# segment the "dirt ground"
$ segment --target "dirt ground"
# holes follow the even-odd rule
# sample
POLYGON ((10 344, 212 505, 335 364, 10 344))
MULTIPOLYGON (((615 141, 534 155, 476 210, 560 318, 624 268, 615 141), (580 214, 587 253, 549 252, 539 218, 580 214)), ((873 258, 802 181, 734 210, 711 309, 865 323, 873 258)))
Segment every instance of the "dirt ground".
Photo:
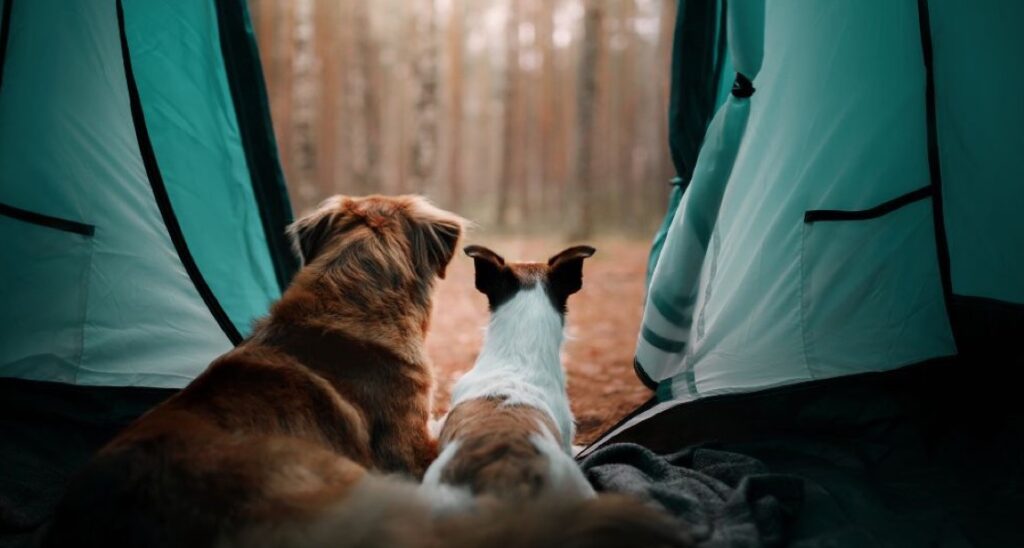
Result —
MULTIPOLYGON (((598 249, 597 253, 585 263, 583 289, 568 300, 567 339, 562 360, 567 370, 569 395, 578 426, 575 444, 586 445, 651 396, 650 391, 635 377, 632 366, 633 353, 641 315, 648 242, 639 240, 599 239, 586 242, 598 249)), ((486 298, 475 290, 473 261, 460 252, 452 262, 445 280, 441 280, 436 297, 433 323, 426 343, 438 375, 435 410, 439 415, 447 411, 451 387, 461 374, 471 368, 481 345, 488 315, 486 298)), ((486 245, 509 260, 545 260, 568 245, 563 242, 533 238, 489 237, 472 235, 464 242, 486 245)))

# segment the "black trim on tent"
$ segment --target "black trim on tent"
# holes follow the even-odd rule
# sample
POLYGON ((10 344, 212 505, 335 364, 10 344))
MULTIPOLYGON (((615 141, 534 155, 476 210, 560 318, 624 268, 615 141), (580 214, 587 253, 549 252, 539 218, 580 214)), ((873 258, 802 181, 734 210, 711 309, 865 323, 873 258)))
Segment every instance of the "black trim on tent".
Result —
POLYGON ((144 167, 157 204, 171 240, 181 262, 198 292, 218 324, 234 346, 244 340, 237 328, 229 318, 203 277, 189 250, 184 236, 176 217, 160 172, 147 128, 137 86, 132 68, 125 27, 122 0, 117 0, 116 6, 124 69, 128 92, 133 123, 144 167))
POLYGON ((804 223, 810 223, 832 221, 855 221, 866 220, 880 217, 933 195, 934 188, 930 185, 910 192, 871 208, 864 210, 849 211, 845 210, 809 210, 804 213, 804 223))
POLYGON ((88 224, 56 217, 26 210, 9 205, 4 203, 0 203, 0 215, 5 216, 29 223, 45 227, 90 237, 94 235, 96 226, 88 224))
POLYGON ((284 230, 293 220, 290 202, 279 160, 261 64, 246 5, 245 0, 216 0, 216 5, 221 51, 249 173, 276 277, 282 292, 298 269, 298 261, 284 230))
POLYGON ((653 391, 658 389, 659 384, 650 377, 643 369, 638 360, 634 356, 634 364, 633 362, 634 371, 639 380, 648 388, 653 391))
POLYGON ((952 305, 953 293, 950 268, 950 259, 944 221, 941 168, 937 132, 933 54, 929 11, 927 0, 918 0, 917 4, 923 60, 926 79, 925 97, 927 125, 927 146, 930 181, 933 190, 932 199, 936 248, 940 274, 944 295, 944 304, 955 339, 957 338, 958 326, 952 305))
POLYGON ((3 76, 10 30, 10 22, 14 0, 5 0, 2 13, 0 13, 0 89, 2 89, 3 76))

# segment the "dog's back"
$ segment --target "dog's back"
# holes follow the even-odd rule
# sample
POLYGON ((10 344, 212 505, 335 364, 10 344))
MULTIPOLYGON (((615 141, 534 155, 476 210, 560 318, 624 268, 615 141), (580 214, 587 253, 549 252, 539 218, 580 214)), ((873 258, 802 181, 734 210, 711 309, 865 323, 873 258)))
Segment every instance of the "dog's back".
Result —
POLYGON ((505 500, 525 500, 546 494, 556 494, 563 497, 584 498, 593 496, 593 490, 571 458, 565 453, 557 436, 557 429, 548 414, 534 407, 518 404, 506 404, 505 398, 492 397, 467 400, 457 405, 448 415, 441 440, 444 449, 424 479, 426 483, 464 486, 475 494, 505 500))
POLYGON ((48 527, 47 547, 87 544, 118 546, 208 546, 253 522, 309 519, 328 501, 339 499, 361 479, 370 460, 369 435, 363 418, 346 402, 340 400, 323 380, 279 357, 243 355, 222 360, 197 379, 192 390, 181 393, 134 423, 99 453, 73 480, 48 527), (260 391, 239 395, 259 386, 260 391), (276 398, 287 393, 286 401, 276 398))
POLYGON ((432 375, 421 344, 429 324, 434 280, 443 276, 461 231, 462 220, 416 197, 374 197, 331 198, 314 214, 302 218, 289 229, 305 264, 267 318, 257 323, 250 338, 215 362, 181 392, 136 421, 114 439, 74 478, 41 540, 44 546, 105 546, 184 547, 221 545, 344 546, 353 531, 363 531, 382 545, 401 544, 386 531, 401 532, 396 515, 382 514, 379 525, 363 513, 364 500, 392 500, 380 508, 400 507, 404 499, 373 473, 397 472, 418 478, 437 452, 428 432, 432 375))

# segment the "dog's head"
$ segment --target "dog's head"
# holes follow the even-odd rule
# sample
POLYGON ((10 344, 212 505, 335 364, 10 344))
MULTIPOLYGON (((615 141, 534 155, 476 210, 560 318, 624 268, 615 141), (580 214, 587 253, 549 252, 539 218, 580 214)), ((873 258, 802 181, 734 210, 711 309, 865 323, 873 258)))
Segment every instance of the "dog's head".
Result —
POLYGON ((382 289, 403 287, 410 283, 432 281, 434 276, 443 277, 467 221, 454 214, 437 208, 424 198, 416 195, 352 197, 339 195, 327 199, 313 212, 299 219, 288 228, 295 250, 305 265, 316 265, 324 273, 339 272, 382 289))
POLYGON ((550 257, 546 263, 536 262, 506 262, 504 258, 486 247, 471 245, 464 249, 465 253, 473 258, 475 266, 475 283, 478 290, 486 295, 492 312, 513 297, 521 290, 533 288, 540 284, 557 312, 564 316, 568 297, 582 288, 582 268, 584 260, 595 253, 595 248, 583 245, 570 247, 550 257))

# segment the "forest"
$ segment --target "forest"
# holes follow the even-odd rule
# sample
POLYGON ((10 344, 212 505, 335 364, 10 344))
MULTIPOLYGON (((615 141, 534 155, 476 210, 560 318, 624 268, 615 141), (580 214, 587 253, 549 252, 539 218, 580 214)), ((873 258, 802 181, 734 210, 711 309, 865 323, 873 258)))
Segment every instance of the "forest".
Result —
MULTIPOLYGON (((667 143, 669 68, 677 0, 249 0, 267 85, 278 147, 294 210, 298 215, 331 194, 419 193, 475 222, 466 242, 488 245, 510 259, 543 260, 571 242, 594 244, 599 252, 587 262, 584 289, 570 300, 563 360, 568 373, 570 399, 578 424, 577 443, 588 443, 651 395, 633 374, 632 361, 642 311, 647 253, 652 236, 663 215, 673 170, 667 143)), ((453 261, 439 292, 427 346, 438 379, 434 410, 445 412, 452 383, 473 364, 488 316, 485 300, 474 289, 472 262, 460 257, 453 261)))
POLYGON ((600 233, 649 237, 662 216, 672 170, 667 145, 667 94, 676 0, 250 0, 250 9, 264 67, 277 141, 294 209, 303 212, 328 195, 417 192, 475 221, 482 230, 500 233, 559 235, 576 240, 600 233))

